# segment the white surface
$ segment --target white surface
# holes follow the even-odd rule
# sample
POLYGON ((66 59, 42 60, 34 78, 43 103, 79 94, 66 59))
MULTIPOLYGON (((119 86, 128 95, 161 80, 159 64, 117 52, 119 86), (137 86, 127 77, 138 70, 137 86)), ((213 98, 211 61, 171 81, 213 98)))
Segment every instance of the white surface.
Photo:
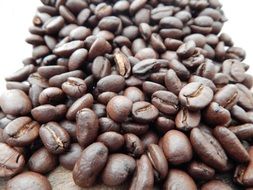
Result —
MULTIPOLYGON (((28 27, 33 23, 31 22, 36 10, 36 7, 40 5, 40 0, 27 0, 23 1, 19 0, 0 0, 0 22, 1 26, 0 33, 0 40, 1 56, 0 60, 1 64, 0 73, 0 93, 5 87, 4 76, 5 76, 15 71, 22 66, 22 60, 27 57, 31 55, 31 46, 25 43, 24 39, 29 35, 28 31, 28 27)), ((253 1, 249 0, 242 0, 238 1, 234 0, 221 0, 225 14, 229 20, 225 25, 223 31, 229 34, 232 38, 236 45, 244 48, 247 53, 247 57, 244 63, 251 64, 253 61, 253 54, 251 53, 253 44, 253 25, 252 27, 253 10, 252 9, 253 1)), ((251 68, 249 72, 253 74, 253 68, 251 68)))

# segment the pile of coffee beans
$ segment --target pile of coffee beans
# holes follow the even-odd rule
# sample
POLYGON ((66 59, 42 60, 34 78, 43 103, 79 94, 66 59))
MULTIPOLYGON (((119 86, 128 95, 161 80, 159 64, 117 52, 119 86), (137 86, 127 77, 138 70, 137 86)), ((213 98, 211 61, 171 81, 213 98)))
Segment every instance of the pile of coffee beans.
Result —
POLYGON ((33 25, 29 30, 31 34, 25 41, 33 46, 32 56, 23 61, 24 66, 6 78, 7 90, 0 96, 0 176, 9 179, 6 190, 50 190, 52 187, 45 176, 59 165, 73 172, 73 180, 79 187, 91 187, 101 182, 107 186, 116 186, 129 183, 129 190, 151 190, 155 188, 167 190, 220 190, 243 189, 253 187, 253 97, 250 90, 253 85, 253 77, 245 72, 250 67, 242 61, 245 59, 245 50, 234 46, 230 35, 220 32, 226 19, 221 9, 222 5, 216 0, 41 0, 43 5, 39 7, 33 19, 33 25))

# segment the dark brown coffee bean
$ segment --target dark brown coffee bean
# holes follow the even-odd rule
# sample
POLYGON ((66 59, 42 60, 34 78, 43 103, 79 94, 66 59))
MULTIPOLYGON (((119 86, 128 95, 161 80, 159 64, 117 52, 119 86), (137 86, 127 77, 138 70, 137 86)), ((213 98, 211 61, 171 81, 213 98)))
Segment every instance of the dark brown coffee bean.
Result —
POLYGON ((43 27, 47 34, 55 34, 63 27, 65 22, 62 16, 55 16, 57 17, 53 17, 46 22, 43 26, 43 27))
POLYGON ((249 149, 248 153, 249 153, 251 159, 250 160, 248 164, 242 174, 243 175, 242 177, 242 181, 243 185, 250 187, 251 187, 253 183, 252 172, 253 163, 252 160, 253 150, 252 145, 249 149))
POLYGON ((40 126, 37 122, 28 117, 20 117, 12 121, 4 128, 3 135, 4 141, 11 146, 25 146, 30 144, 37 138, 39 134, 39 130, 40 126))
POLYGON ((130 3, 128 1, 124 0, 120 1, 115 2, 114 6, 113 4, 113 12, 116 13, 121 13, 127 11, 129 9, 130 3))
POLYGON ((221 106, 217 103, 216 102, 212 102, 207 108, 204 113, 203 115, 206 122, 211 125, 215 126, 218 125, 226 125, 230 123, 231 121, 231 116, 229 111, 221 106))
POLYGON ((239 105, 246 109, 246 110, 250 110, 253 109, 253 100, 252 93, 248 88, 241 84, 236 84, 238 90, 239 96, 238 105, 239 105))
POLYGON ((246 150, 241 143, 234 133, 225 127, 219 126, 215 128, 213 132, 215 136, 225 150, 232 158, 241 163, 241 162, 245 162, 249 161, 249 155, 246 150))
POLYGON ((107 112, 107 113, 114 121, 118 122, 122 122, 126 120, 131 111, 133 105, 131 100, 126 97, 122 96, 115 96, 109 101, 106 108, 107 112))
POLYGON ((51 65, 53 66, 49 65, 51 66, 42 66, 38 68, 38 73, 43 77, 48 79, 56 75, 63 74, 61 73, 67 72, 67 68, 63 66, 57 65, 51 65))
POLYGON ((195 43, 197 47, 203 47, 205 45, 206 41, 206 39, 204 35, 196 33, 197 34, 192 34, 184 38, 184 42, 187 42, 193 40, 195 43))
POLYGON ((144 94, 139 88, 135 87, 130 87, 126 88, 124 92, 124 96, 125 96, 131 100, 132 102, 143 101, 144 101, 145 97, 144 98, 144 94))
POLYGON ((47 190, 52 190, 50 183, 46 177, 37 173, 33 172, 25 172, 21 174, 20 174, 9 180, 6 186, 6 190, 17 190, 15 189, 24 190, 28 189, 47 190))
POLYGON ((0 143, 0 149, 1 147, 0 156, 0 165, 1 163, 0 172, 0 177, 10 177, 15 175, 16 174, 21 172, 22 171, 25 164, 25 160, 23 155, 13 148, 8 145, 4 143, 0 143))
POLYGON ((121 124, 121 127, 125 134, 126 133, 132 133, 138 136, 141 135, 145 134, 148 130, 149 129, 149 125, 145 124, 141 124, 133 122, 129 121, 131 122, 125 122, 121 124))
POLYGON ((117 96, 117 94, 113 92, 104 92, 100 94, 99 95, 97 98, 98 102, 103 103, 101 104, 107 105, 107 104, 113 97, 117 96))
POLYGON ((170 38, 166 38, 164 42, 165 47, 169 50, 177 51, 176 50, 184 43, 181 41, 176 39, 170 38))
POLYGON ((159 131, 163 133, 165 133, 170 130, 174 128, 175 127, 175 123, 174 120, 161 116, 162 117, 158 117, 155 123, 156 130, 157 128, 158 130, 159 131))
POLYGON ((169 68, 175 71, 176 74, 180 79, 185 80, 189 79, 190 77, 190 73, 184 65, 177 60, 176 59, 172 59, 168 64, 169 68))
POLYGON ((152 190, 154 187, 154 178, 153 169, 150 161, 146 155, 142 155, 140 159, 138 160, 137 161, 136 166, 136 170, 134 175, 129 189, 132 190, 138 189, 141 190, 152 190))
POLYGON ((170 69, 166 72, 166 75, 164 77, 165 85, 167 89, 177 95, 178 95, 182 87, 182 84, 180 80, 177 76, 177 75, 174 70, 170 69))
POLYGON ((53 104, 53 105, 61 103, 63 101, 65 96, 64 97, 64 93, 60 88, 54 87, 50 87, 45 89, 40 93, 39 98, 39 102, 41 105, 46 104, 53 104))
POLYGON ((68 66, 69 70, 72 71, 77 69, 81 67, 84 63, 84 62, 86 59, 88 55, 88 51, 86 49, 82 48, 77 50, 72 53, 69 59, 68 66))
POLYGON ((214 96, 213 100, 219 104, 221 106, 229 110, 230 109, 236 104, 239 99, 239 93, 237 87, 234 85, 230 84, 225 86, 217 92, 214 96))
POLYGON ((49 122, 49 123, 42 125, 39 131, 39 134, 42 141, 44 145, 47 149, 50 152, 54 154, 58 154, 62 153, 66 151, 70 143, 70 137, 66 131, 62 128, 61 128, 59 124, 55 122, 49 122))
POLYGON ((213 97, 213 91, 208 87, 198 82, 193 82, 188 84, 182 88, 179 94, 179 99, 182 105, 186 106, 189 109, 195 111, 193 110, 198 110, 202 109, 208 105, 211 101, 213 97))
POLYGON ((0 98, 0 105, 2 110, 7 114, 19 116, 17 115, 25 115, 31 111, 32 107, 32 106, 31 102, 29 98, 23 91, 14 89, 12 90, 8 90, 3 93, 0 98), (11 101, 11 105, 10 103, 11 101))
POLYGON ((193 154, 191 145, 189 140, 187 136, 182 133, 182 132, 174 130, 170 130, 172 131, 168 131, 164 136, 162 142, 162 146, 164 153, 166 157, 169 162, 170 163, 178 165, 189 161, 192 159, 192 154, 193 154))
POLYGON ((31 85, 37 85, 41 87, 45 88, 49 87, 49 84, 47 79, 43 77, 38 73, 37 72, 35 73, 30 74, 30 75, 27 80, 31 85))
POLYGON ((31 113, 34 119, 39 122, 42 123, 46 123, 50 121, 53 121, 57 119, 58 115, 59 114, 56 106, 48 105, 50 104, 44 104, 46 105, 42 105, 35 108, 31 110, 31 113), (48 114, 49 113, 51 114, 48 114))
POLYGON ((215 138, 210 134, 207 133, 209 132, 202 131, 197 128, 195 128, 191 130, 190 138, 193 148, 197 154, 205 164, 219 170, 224 170, 226 167, 228 159, 224 151, 221 146, 215 138))
POLYGON ((141 136, 141 140, 144 147, 144 150, 147 150, 147 146, 151 144, 158 144, 158 139, 159 141, 158 137, 159 138, 157 134, 156 133, 152 131, 148 131, 148 132, 141 136))
POLYGON ((62 5, 60 5, 59 8, 59 14, 63 17, 66 22, 70 23, 74 23, 74 24, 76 23, 76 19, 74 14, 66 7, 62 5))
POLYGON ((76 119, 76 115, 78 111, 84 108, 91 108, 94 101, 94 100, 93 96, 89 93, 87 94, 86 94, 75 101, 69 108, 67 112, 66 117, 69 120, 74 120, 76 119))
POLYGON ((123 77, 119 75, 111 75, 107 76, 101 79, 97 82, 97 88, 99 92, 104 92, 106 91, 115 92, 117 93, 124 89, 125 85, 125 81, 124 77, 123 77))
POLYGON ((97 140, 98 142, 102 142, 107 147, 110 152, 114 152, 119 150, 123 147, 124 143, 124 138, 121 134, 111 131, 109 132, 102 133, 102 134, 98 136, 97 140))
POLYGON ((91 59, 91 60, 97 57, 97 56, 101 56, 107 53, 110 53, 112 48, 110 44, 104 39, 103 38, 99 38, 97 39, 96 39, 90 48, 88 55, 89 55, 89 59, 91 59))
POLYGON ((178 110, 178 99, 176 95, 168 91, 164 91, 160 90, 162 91, 156 91, 156 92, 152 94, 152 99, 151 101, 154 106, 161 112, 168 115, 172 115, 176 113, 178 110))
POLYGON ((201 162, 194 161, 190 163, 187 170, 188 170, 189 175, 193 177, 194 179, 199 180, 209 180, 213 178, 215 174, 215 170, 212 168, 201 162))
POLYGON ((99 118, 99 121, 100 133, 103 133, 111 131, 118 132, 120 131, 120 126, 115 122, 111 119, 106 117, 103 117, 99 118))
POLYGON ((210 190, 219 189, 228 190, 232 190, 232 188, 230 186, 223 182, 218 180, 213 180, 209 181, 210 182, 204 184, 201 188, 201 190, 210 190))
POLYGON ((5 78, 6 81, 18 81, 22 82, 22 81, 26 80, 31 73, 35 72, 35 68, 34 65, 27 65, 22 68, 18 70, 14 73, 10 75, 5 78))
POLYGON ((112 14, 112 6, 105 3, 101 3, 97 5, 94 12, 98 19, 100 19, 104 17, 109 16, 112 14))
POLYGON ((77 16, 77 23, 80 25, 84 25, 84 24, 88 19, 91 13, 91 10, 87 8, 86 8, 82 10, 81 10, 77 16))
POLYGON ((105 117, 106 115, 106 106, 102 104, 97 103, 92 105, 92 109, 98 117, 98 118, 102 117, 105 117))
POLYGON ((99 21, 98 26, 101 30, 107 30, 111 32, 115 32, 116 34, 120 32, 122 28, 122 24, 121 20, 117 17, 113 16, 108 16, 103 18, 99 21))
POLYGON ((80 157, 82 152, 82 148, 81 147, 78 143, 73 143, 75 144, 71 144, 69 150, 63 154, 60 155, 59 159, 60 165, 69 170, 73 170, 74 167, 76 162, 80 157))
POLYGON ((195 51, 196 45, 194 41, 187 41, 187 42, 183 44, 177 49, 177 53, 179 57, 184 59, 187 58, 188 58, 193 55, 194 51, 195 51))
POLYGON ((153 33, 152 35, 151 33, 150 40, 150 44, 154 49, 156 51, 160 53, 162 53, 166 51, 166 48, 164 44, 162 39, 159 34, 153 33))
POLYGON ((143 22, 139 24, 139 30, 141 35, 144 40, 148 40, 151 36, 152 33, 151 26, 146 23, 143 23, 143 22))
POLYGON ((114 60, 116 65, 116 69, 120 75, 126 77, 124 78, 128 78, 130 76, 131 72, 131 67, 130 63, 128 59, 122 52, 118 51, 115 53, 114 54, 114 60))
POLYGON ((29 92, 30 84, 26 82, 13 82, 9 81, 9 83, 7 80, 6 85, 6 89, 8 90, 17 89, 15 90, 20 90, 26 93, 27 94, 29 92))
POLYGON ((151 95, 157 91, 164 91, 167 89, 162 85, 154 82, 146 81, 142 83, 142 88, 145 94, 146 93, 147 95, 151 95))
POLYGON ((157 108, 148 102, 142 101, 137 102, 133 103, 132 110, 132 115, 133 117, 137 122, 148 123, 155 120, 158 116, 159 112, 157 108))
POLYGON ((66 82, 69 77, 84 78, 84 73, 80 70, 74 70, 76 71, 72 71, 64 73, 57 75, 54 76, 49 79, 49 83, 51 87, 52 86, 60 88, 63 83, 66 82))
POLYGON ((161 7, 163 6, 152 9, 151 14, 151 19, 155 21, 158 21, 165 17, 171 16, 173 13, 173 7, 167 6, 165 6, 161 7))
MULTIPOLYGON (((69 10, 75 14, 77 14, 82 10, 85 8, 89 7, 88 6, 87 2, 80 0, 70 0, 66 2, 66 8, 67 6, 69 10)), ((55 6, 57 7, 56 4, 55 6)))
POLYGON ((111 65, 110 61, 105 57, 99 56, 95 58, 93 62, 91 70, 93 75, 94 75, 95 78, 99 79, 104 77, 110 75, 111 71, 111 65))
POLYGON ((118 153, 116 154, 111 154, 108 159, 107 163, 103 171, 102 176, 103 183, 108 186, 114 186, 119 185, 125 182, 133 173, 135 169, 136 165, 135 160, 131 157, 127 155, 118 153))
POLYGON ((71 31, 69 35, 72 40, 85 40, 87 36, 88 37, 90 34, 91 36, 91 31, 90 29, 83 26, 80 26, 76 28, 71 31))
POLYGON ((193 179, 185 172, 181 170, 175 169, 171 169, 168 174, 165 183, 164 181, 163 189, 165 190, 169 190, 173 189, 178 190, 182 189, 193 190, 197 190, 197 187, 193 179))
POLYGON ((234 105, 230 111, 233 118, 238 121, 242 123, 251 123, 253 122, 253 118, 249 116, 249 115, 244 109, 237 105, 235 105, 235 107, 234 105))
POLYGON ((31 171, 43 174, 45 174, 53 170, 57 165, 57 157, 49 152, 46 148, 40 148, 40 149, 33 153, 31 157, 30 157, 28 162, 28 166, 31 171))
POLYGON ((62 128, 66 130, 72 139, 72 140, 76 141, 76 123, 66 120, 64 120, 59 123, 62 128))
POLYGON ((82 187, 88 187, 92 186, 95 182, 98 175, 102 170, 106 164, 108 156, 108 150, 105 145, 99 142, 92 144, 85 149, 84 150, 79 158, 76 163, 73 170, 73 176, 74 182, 78 185, 82 187))
POLYGON ((253 135, 253 124, 247 123, 245 124, 234 126, 229 127, 229 131, 230 130, 241 140, 248 139, 252 137, 253 135))
POLYGON ((125 147, 126 151, 129 155, 134 157, 137 158, 141 156, 144 152, 144 148, 142 142, 139 138, 139 137, 133 134, 129 133, 128 133, 124 135, 125 143, 125 147))
POLYGON ((30 44, 35 46, 42 45, 44 44, 44 40, 42 36, 41 38, 41 36, 32 34, 33 35, 31 35, 25 39, 26 42, 30 44))
POLYGON ((86 93, 87 87, 87 86, 84 80, 77 78, 73 77, 69 77, 66 82, 65 81, 62 85, 62 88, 63 92, 67 94, 67 95, 75 98, 79 98, 86 93))
POLYGON ((215 92, 216 91, 216 87, 212 80, 202 77, 196 75, 192 75, 189 80, 189 82, 198 82, 204 85, 209 87, 210 88, 215 92))
POLYGON ((193 128, 198 127, 200 122, 201 117, 200 112, 194 112, 187 110, 189 109, 183 108, 177 113, 175 120, 175 124, 177 128, 178 129, 184 131, 189 131, 193 128))
POLYGON ((38 59, 43 57, 49 54, 50 52, 50 50, 47 46, 43 45, 39 45, 41 46, 37 46, 33 49, 32 56, 34 59, 38 59))
POLYGON ((168 171, 168 164, 165 156, 162 149, 157 145, 155 144, 151 144, 149 145, 148 146, 147 155, 154 169, 154 174, 156 179, 158 180, 162 180, 166 178, 168 171))
POLYGON ((83 47, 84 45, 83 41, 75 40, 76 41, 72 41, 61 45, 57 47, 53 50, 54 54, 55 54, 62 57, 67 57, 69 56, 76 50, 83 47))

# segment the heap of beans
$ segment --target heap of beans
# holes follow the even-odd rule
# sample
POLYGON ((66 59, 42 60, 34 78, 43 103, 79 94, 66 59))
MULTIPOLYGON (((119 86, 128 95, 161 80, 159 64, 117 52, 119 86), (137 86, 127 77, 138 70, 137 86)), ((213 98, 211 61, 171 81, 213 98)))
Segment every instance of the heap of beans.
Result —
POLYGON ((25 40, 33 46, 32 57, 23 60, 25 66, 6 78, 8 90, 3 93, 0 98, 1 113, 0 126, 0 177, 9 178, 6 190, 51 190, 51 186, 45 175, 55 169, 59 164, 65 168, 73 171, 73 180, 79 187, 90 187, 101 181, 107 186, 117 186, 129 181, 129 190, 151 190, 155 188, 167 190, 227 190, 253 187, 253 97, 250 89, 253 84, 252 76, 246 73, 249 66, 242 62, 246 56, 244 50, 234 46, 230 36, 220 32, 226 19, 217 0, 129 0, 111 1, 97 0, 42 0, 42 4, 33 19, 33 25, 30 29, 31 35, 25 40), (27 168, 31 171, 22 173, 27 168))

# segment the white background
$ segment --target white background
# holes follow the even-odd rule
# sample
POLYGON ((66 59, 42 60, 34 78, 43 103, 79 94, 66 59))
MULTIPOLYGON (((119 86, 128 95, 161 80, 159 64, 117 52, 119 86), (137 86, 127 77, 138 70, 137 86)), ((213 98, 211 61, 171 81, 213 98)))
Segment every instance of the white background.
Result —
MULTIPOLYGON (((32 23, 32 19, 37 7, 41 4, 39 0, 0 0, 0 57, 0 93, 4 90, 5 86, 4 77, 9 74, 15 71, 22 66, 22 60, 27 57, 31 55, 31 46, 25 43, 24 39, 29 35, 28 30, 32 23)), ((252 52, 253 46, 253 24, 252 26, 253 12, 252 8, 253 6, 253 0, 220 0, 223 5, 223 9, 227 18, 230 19, 225 24, 223 31, 227 33, 232 37, 235 44, 237 46, 243 47, 247 53, 247 57, 245 63, 249 64, 253 63, 253 56, 252 52)), ((253 74, 253 68, 251 68, 249 72, 253 74)))

